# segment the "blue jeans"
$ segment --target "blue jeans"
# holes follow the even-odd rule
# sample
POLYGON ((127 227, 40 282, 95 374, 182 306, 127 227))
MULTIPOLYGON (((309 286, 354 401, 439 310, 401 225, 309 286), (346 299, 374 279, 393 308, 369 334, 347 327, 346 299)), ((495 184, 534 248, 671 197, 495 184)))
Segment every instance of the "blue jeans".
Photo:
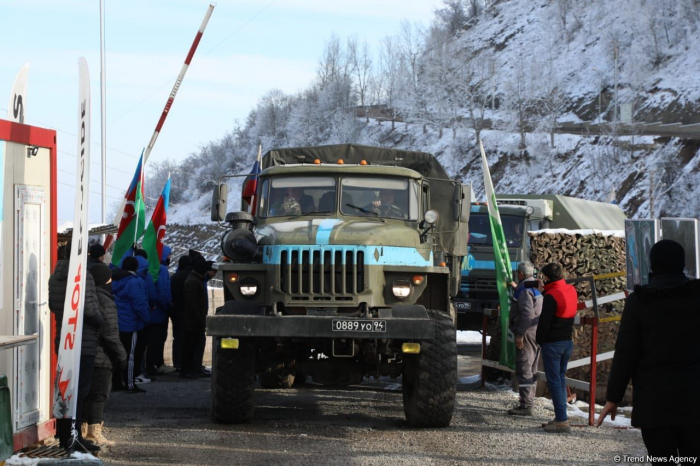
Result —
POLYGON ((567 403, 567 394, 565 376, 568 362, 571 356, 573 348, 573 344, 572 340, 568 340, 550 343, 541 344, 544 369, 555 412, 555 418, 557 422, 562 422, 568 420, 566 405, 567 403))

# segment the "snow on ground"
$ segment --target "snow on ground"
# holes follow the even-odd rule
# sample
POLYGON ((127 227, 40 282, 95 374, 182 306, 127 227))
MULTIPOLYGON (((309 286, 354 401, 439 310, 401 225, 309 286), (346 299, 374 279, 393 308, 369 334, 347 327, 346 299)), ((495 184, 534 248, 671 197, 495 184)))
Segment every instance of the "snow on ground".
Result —
MULTIPOLYGON (((482 334, 477 331, 457 331, 457 344, 482 344, 482 334)), ((487 336, 486 339, 487 345, 490 341, 490 336, 487 336)))
MULTIPOLYGON (((8 466, 15 465, 37 465, 48 460, 45 458, 31 458, 17 454, 16 454, 6 460, 4 464, 8 466)), ((70 464, 75 460, 79 460, 81 464, 88 464, 85 462, 93 462, 96 464, 103 464, 99 459, 90 454, 86 454, 78 452, 74 452, 70 457, 70 460, 65 461, 70 464)))

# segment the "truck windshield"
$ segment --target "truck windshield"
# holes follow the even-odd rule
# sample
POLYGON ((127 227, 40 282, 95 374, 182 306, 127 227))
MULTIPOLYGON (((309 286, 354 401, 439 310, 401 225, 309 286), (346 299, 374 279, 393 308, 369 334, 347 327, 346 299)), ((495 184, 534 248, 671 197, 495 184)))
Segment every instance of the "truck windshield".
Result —
POLYGON ((293 216, 307 214, 323 213, 327 214, 336 211, 336 180, 331 177, 320 177, 316 176, 308 177, 298 176, 296 177, 277 177, 265 180, 262 185, 259 211, 261 216, 268 217, 293 216))
POLYGON ((418 220, 418 184, 412 180, 380 177, 346 177, 341 180, 341 213, 348 215, 371 215, 381 217, 408 220, 418 220))
MULTIPOLYGON (((487 213, 471 213, 468 224, 469 230, 469 245, 492 245, 492 237, 489 217, 487 213)), ((502 222, 508 248, 509 247, 519 247, 523 244, 524 226, 524 217, 508 215, 501 215, 502 222)))

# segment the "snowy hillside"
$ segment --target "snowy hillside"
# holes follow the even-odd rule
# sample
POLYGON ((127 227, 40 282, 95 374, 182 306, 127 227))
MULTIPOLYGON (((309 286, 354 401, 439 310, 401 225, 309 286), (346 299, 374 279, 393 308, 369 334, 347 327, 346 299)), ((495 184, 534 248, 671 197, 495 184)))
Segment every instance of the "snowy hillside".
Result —
MULTIPOLYGON (((433 27, 423 32, 407 24, 388 39, 380 51, 369 51, 352 39, 346 43, 335 37, 329 39, 321 55, 317 79, 295 96, 271 90, 251 112, 246 122, 190 157, 179 168, 151 166, 150 177, 158 177, 167 169, 182 177, 170 217, 179 223, 208 223, 211 182, 223 173, 248 173, 260 143, 265 151, 270 148, 347 142, 426 151, 436 154, 453 175, 473 184, 478 197, 482 192, 482 177, 476 149, 477 134, 484 140, 497 192, 562 194, 603 201, 614 189, 621 206, 630 217, 648 217, 653 197, 654 216, 700 216, 696 200, 700 192, 700 126, 694 139, 644 134, 642 123, 700 123, 700 4, 691 0, 592 0, 584 3, 565 0, 462 1, 446 0, 444 9, 436 12, 433 27), (595 131, 574 134, 566 123, 600 122, 595 131)), ((236 208, 239 179, 231 187, 229 211, 236 208)))

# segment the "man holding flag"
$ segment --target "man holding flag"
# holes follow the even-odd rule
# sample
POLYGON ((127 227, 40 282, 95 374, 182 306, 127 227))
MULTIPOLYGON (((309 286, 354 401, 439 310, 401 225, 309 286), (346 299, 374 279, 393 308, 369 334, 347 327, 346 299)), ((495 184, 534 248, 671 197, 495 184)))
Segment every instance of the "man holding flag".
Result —
POLYGON ((153 212, 151 220, 145 231, 143 242, 143 248, 148 253, 149 272, 153 278, 157 294, 157 303, 151 314, 151 324, 149 328, 149 338, 146 361, 146 375, 154 375, 159 367, 164 364, 163 353, 168 330, 168 319, 172 304, 170 277, 168 269, 170 261, 171 248, 165 245, 166 224, 171 181, 169 177, 153 212))

